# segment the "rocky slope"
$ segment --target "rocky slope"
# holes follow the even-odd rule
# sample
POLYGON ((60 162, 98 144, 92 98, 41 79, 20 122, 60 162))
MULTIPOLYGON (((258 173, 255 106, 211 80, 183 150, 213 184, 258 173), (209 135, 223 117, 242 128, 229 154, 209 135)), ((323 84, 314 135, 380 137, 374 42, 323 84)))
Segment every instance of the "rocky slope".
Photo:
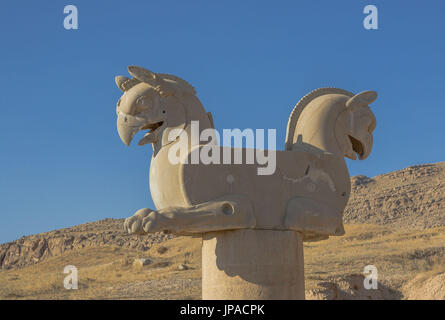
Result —
POLYGON ((352 193, 344 214, 344 223, 350 223, 388 225, 398 229, 422 229, 436 227, 445 225, 445 162, 434 164, 426 164, 413 166, 397 171, 370 178, 363 176, 356 176, 352 178, 352 193))
POLYGON ((116 246, 143 251, 147 251, 154 243, 158 243, 174 237, 170 234, 158 233, 144 237, 125 234, 122 227, 124 219, 106 219, 99 221, 80 225, 72 227, 34 235, 21 237, 21 238, 12 242, 0 245, 0 268, 5 269, 23 267, 27 265, 34 264, 54 256, 60 256, 74 250, 85 248, 111 246, 116 246))
MULTIPOLYGON (((422 229, 436 227, 445 225, 445 162, 434 164, 417 165, 401 170, 370 178, 363 176, 356 176, 351 178, 352 188, 351 196, 344 214, 344 220, 346 224, 365 224, 390 225, 396 229, 422 229)), ((69 228, 23 237, 12 242, 0 245, 0 268, 5 269, 15 268, 37 263, 50 257, 57 256, 76 249, 92 247, 115 246, 143 251, 147 251, 152 245, 173 237, 172 235, 160 233, 143 237, 126 235, 122 229, 123 219, 106 219, 99 221, 80 225, 69 228)))

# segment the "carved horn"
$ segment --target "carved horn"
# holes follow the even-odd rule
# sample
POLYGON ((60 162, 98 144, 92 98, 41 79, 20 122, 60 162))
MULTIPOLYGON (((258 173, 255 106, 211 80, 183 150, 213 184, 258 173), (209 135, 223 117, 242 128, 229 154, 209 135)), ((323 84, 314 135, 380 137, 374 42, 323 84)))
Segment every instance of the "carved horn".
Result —
POLYGON ((132 76, 140 81, 145 82, 151 84, 155 83, 156 79, 156 74, 144 68, 136 66, 128 66, 128 71, 132 76))
POLYGON ((121 91, 125 91, 125 89, 123 85, 125 82, 129 80, 129 78, 124 76, 116 76, 115 79, 116 84, 121 91))
POLYGON ((377 99, 377 92, 373 91, 364 91, 362 92, 357 94, 350 98, 346 103, 346 107, 350 108, 354 111, 356 109, 361 106, 368 105, 377 99))
POLYGON ((123 92, 127 91, 140 82, 138 79, 134 78, 131 79, 127 77, 123 76, 116 76, 115 79, 117 85, 123 92))

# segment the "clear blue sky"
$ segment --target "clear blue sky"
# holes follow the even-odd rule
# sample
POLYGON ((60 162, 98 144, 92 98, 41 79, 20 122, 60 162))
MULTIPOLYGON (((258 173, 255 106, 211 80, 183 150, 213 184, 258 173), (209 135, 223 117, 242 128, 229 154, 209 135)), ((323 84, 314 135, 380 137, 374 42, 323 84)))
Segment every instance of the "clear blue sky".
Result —
POLYGON ((277 148, 282 149, 288 116, 294 105, 304 94, 317 87, 334 86, 352 91, 377 90, 380 96, 372 106, 378 120, 373 152, 366 161, 348 161, 351 175, 363 174, 372 176, 413 165, 445 160, 445 3, 441 1, 315 1, 25 1, 2 2, 0 13, 0 119, 0 243, 26 235, 110 217, 117 218, 129 216, 142 207, 154 207, 149 194, 148 171, 152 151, 150 145, 126 147, 119 139, 115 126, 115 106, 120 94, 114 82, 114 75, 126 75, 127 65, 141 65, 156 72, 171 73, 182 77, 194 85, 203 104, 213 114, 217 128, 277 128, 277 148), (379 29, 371 32, 363 28, 363 7, 373 3, 379 10, 379 29), (63 27, 63 7, 69 4, 75 4, 79 11, 79 29, 67 31, 63 27))

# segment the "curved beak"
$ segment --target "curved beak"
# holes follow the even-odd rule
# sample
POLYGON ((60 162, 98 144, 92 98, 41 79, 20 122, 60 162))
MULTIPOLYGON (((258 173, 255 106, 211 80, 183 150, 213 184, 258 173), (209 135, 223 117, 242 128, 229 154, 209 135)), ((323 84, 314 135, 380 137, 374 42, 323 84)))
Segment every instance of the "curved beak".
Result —
POLYGON ((118 133, 121 139, 125 145, 130 146, 133 136, 140 130, 140 128, 144 125, 145 121, 136 117, 122 113, 123 112, 118 112, 117 123, 117 127, 118 133))

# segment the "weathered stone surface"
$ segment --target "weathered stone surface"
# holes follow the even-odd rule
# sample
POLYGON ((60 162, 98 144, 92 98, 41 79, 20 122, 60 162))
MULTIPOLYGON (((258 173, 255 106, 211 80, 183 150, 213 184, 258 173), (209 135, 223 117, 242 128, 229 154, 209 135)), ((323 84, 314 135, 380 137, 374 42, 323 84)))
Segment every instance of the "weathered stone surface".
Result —
POLYGON ((285 150, 268 152, 273 155, 273 167, 267 174, 259 161, 227 162, 225 156, 239 151, 247 155, 250 150, 218 146, 212 116, 206 112, 191 85, 179 77, 153 72, 138 66, 129 66, 128 71, 133 78, 116 76, 116 84, 123 93, 116 106, 118 134, 128 147, 137 131, 148 130, 138 145, 152 144, 153 152, 150 168, 150 191, 157 210, 143 208, 125 220, 124 227, 130 234, 143 234, 165 231, 181 234, 203 236, 203 299, 304 299, 303 255, 302 241, 317 241, 344 234, 342 215, 350 194, 349 174, 344 157, 366 159, 371 152, 376 119, 369 106, 378 97, 375 91, 366 91, 356 94, 338 88, 322 88, 311 91, 299 101, 290 114, 286 133, 285 150), (216 156, 210 161, 196 161, 209 146, 216 156), (203 132, 212 143, 203 144, 199 139, 203 132), (171 156, 178 153, 181 160, 173 161, 171 156), (219 273, 224 268, 229 276, 219 273), (286 255, 291 259, 283 264, 286 255), (218 248, 223 248, 218 256, 218 248))
POLYGON ((275 299, 304 299, 303 247, 302 234, 293 231, 257 230, 235 230, 222 232, 214 232, 203 235, 202 260, 202 298, 222 300, 234 299, 238 300, 275 299))
MULTIPOLYGON (((125 221, 124 228, 131 234, 146 234, 165 230, 178 234, 201 234, 207 232, 242 229, 277 230, 291 230, 301 232, 306 240, 314 241, 324 239, 331 235, 340 235, 344 233, 342 214, 350 194, 349 175, 344 157, 366 159, 371 151, 373 143, 372 133, 376 126, 376 119, 369 106, 378 97, 375 91, 366 91, 356 94, 338 88, 322 88, 311 91, 299 101, 290 114, 284 150, 274 152, 273 169, 267 174, 259 174, 263 164, 246 161, 237 164, 225 161, 225 155, 234 153, 238 149, 219 146, 216 141, 206 145, 199 138, 204 133, 215 136, 213 119, 205 110, 191 85, 179 77, 153 72, 138 66, 130 66, 127 71, 134 77, 116 76, 116 84, 123 92, 116 106, 118 133, 124 143, 129 145, 137 131, 148 130, 138 145, 152 144, 153 152, 150 168, 150 191, 157 210, 142 208, 125 221), (200 161, 202 152, 209 145, 216 156, 209 162, 200 161), (171 154, 178 155, 181 161, 172 161, 171 154)), ((249 149, 239 149, 243 153, 247 153, 249 149)))
POLYGON ((125 220, 124 227, 130 234, 144 234, 164 231, 188 235, 203 235, 203 299, 304 299, 303 252, 302 241, 317 241, 344 234, 343 212, 349 198, 351 186, 345 158, 364 160, 371 152, 376 119, 369 106, 378 97, 375 91, 366 91, 356 94, 338 88, 319 88, 305 95, 291 111, 286 132, 285 150, 267 152, 273 157, 272 168, 265 169, 260 161, 246 160, 246 154, 258 154, 258 150, 218 145, 212 115, 206 112, 191 85, 179 77, 155 72, 137 66, 129 66, 128 71, 133 78, 119 76, 114 79, 123 93, 116 106, 117 129, 121 139, 128 147, 137 131, 148 130, 138 145, 152 144, 153 154, 150 166, 150 191, 156 210, 143 208, 125 220), (202 161, 203 150, 208 157, 209 149, 214 156, 210 161, 202 161), (228 156, 240 160, 236 153, 244 154, 243 161, 226 161, 228 156), (204 144, 199 138, 204 134, 209 142, 204 144))

